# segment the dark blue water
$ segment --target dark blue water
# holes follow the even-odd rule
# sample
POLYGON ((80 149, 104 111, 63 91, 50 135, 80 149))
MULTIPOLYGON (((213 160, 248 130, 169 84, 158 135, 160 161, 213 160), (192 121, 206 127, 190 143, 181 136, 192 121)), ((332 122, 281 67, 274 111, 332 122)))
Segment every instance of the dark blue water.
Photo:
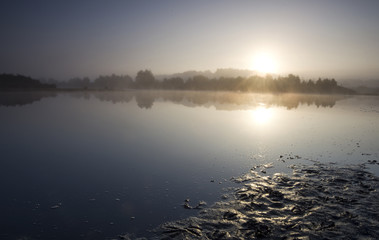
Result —
MULTIPOLYGON (((265 95, 218 93, 168 92, 98 92, 78 93, 0 93, 0 133, 0 184, 2 192, 0 202, 0 239, 17 239, 23 237, 33 239, 102 239, 115 237, 119 234, 127 232, 142 236, 149 235, 147 231, 166 221, 173 220, 196 214, 196 210, 183 209, 182 203, 189 197, 191 205, 196 205, 201 199, 210 205, 227 192, 227 188, 234 186, 229 179, 247 172, 253 165, 273 163, 275 167, 267 171, 285 171, 292 161, 308 161, 312 159, 325 162, 350 163, 365 163, 378 158, 379 142, 379 97, 363 97, 284 95, 265 95), (281 156, 288 160, 283 162, 281 156)), ((376 165, 370 165, 372 171, 378 172, 376 165)))

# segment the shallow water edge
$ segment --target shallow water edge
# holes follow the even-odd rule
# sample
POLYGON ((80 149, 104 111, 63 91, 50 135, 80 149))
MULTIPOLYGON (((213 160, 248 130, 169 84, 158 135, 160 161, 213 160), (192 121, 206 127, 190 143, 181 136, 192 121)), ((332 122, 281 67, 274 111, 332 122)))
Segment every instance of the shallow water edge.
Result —
MULTIPOLYGON (((293 175, 277 173, 272 176, 266 176, 254 170, 243 176, 233 179, 241 185, 234 191, 232 200, 217 202, 211 207, 203 209, 194 217, 165 223, 153 231, 153 235, 148 239, 379 239, 379 178, 365 170, 365 164, 357 165, 339 166, 332 164, 315 163, 314 165, 292 165, 293 175)), ((127 234, 119 235, 119 239, 135 239, 127 234)))

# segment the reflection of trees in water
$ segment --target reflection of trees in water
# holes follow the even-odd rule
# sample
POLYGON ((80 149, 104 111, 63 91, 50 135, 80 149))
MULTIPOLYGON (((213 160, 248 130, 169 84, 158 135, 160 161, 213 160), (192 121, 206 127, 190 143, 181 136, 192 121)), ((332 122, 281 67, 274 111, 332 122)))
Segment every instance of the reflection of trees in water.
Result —
POLYGON ((341 95, 323 95, 301 94, 258 94, 244 93, 222 92, 189 91, 131 91, 129 92, 121 92, 118 94, 114 94, 110 92, 107 98, 101 98, 98 94, 93 95, 101 100, 116 102, 121 102, 126 100, 127 98, 129 102, 134 96, 138 106, 141 108, 150 109, 153 105, 154 101, 166 101, 175 103, 190 107, 198 106, 211 107, 221 110, 229 110, 248 109, 263 104, 266 106, 283 106, 289 109, 295 109, 302 105, 314 105, 318 107, 333 107, 337 101, 348 97, 341 95))
POLYGON ((130 102, 133 98, 133 94, 132 94, 129 92, 124 91, 116 92, 109 92, 106 91, 102 92, 94 92, 93 95, 96 98, 102 101, 109 101, 113 103, 126 103, 130 102))
POLYGON ((73 91, 74 92, 69 92, 69 96, 74 98, 83 99, 81 98, 88 100, 90 99, 91 95, 89 92, 73 91))
MULTIPOLYGON (((318 107, 333 107, 337 101, 347 98, 347 96, 341 95, 324 95, 302 94, 261 94, 247 93, 192 91, 151 91, 138 90, 134 91, 115 91, 73 92, 68 93, 71 97, 89 99, 93 97, 102 101, 117 103, 129 103, 134 97, 138 107, 148 109, 152 108, 154 101, 165 101, 183 105, 189 107, 201 106, 206 107, 213 107, 219 110, 234 110, 249 109, 263 104, 267 107, 274 106, 282 106, 288 109, 295 109, 302 105, 314 105, 318 107)), ((5 92, 0 95, 0 105, 10 106, 17 105, 22 105, 34 102, 46 97, 54 97, 58 94, 54 92, 5 92)))
POLYGON ((140 108, 150 109, 152 107, 155 100, 155 95, 151 92, 138 92, 140 91, 136 92, 135 98, 138 106, 140 108))
POLYGON ((130 102, 133 98, 135 94, 132 94, 128 91, 75 91, 68 94, 72 97, 74 97, 80 99, 85 99, 90 100, 91 96, 101 101, 116 103, 126 103, 130 102))
POLYGON ((0 106, 15 106, 19 105, 20 106, 24 105, 31 104, 34 102, 39 101, 44 98, 51 97, 55 97, 58 95, 54 92, 47 92, 45 91, 41 92, 35 91, 25 92, 21 91, 19 92, 1 92, 0 97, 0 106))
POLYGON ((288 109, 295 109, 299 107, 301 105, 307 105, 309 106, 314 105, 318 107, 328 107, 332 108, 336 103, 336 101, 347 98, 345 97, 347 96, 335 95, 314 95, 290 94, 286 94, 282 96, 279 95, 277 100, 272 102, 273 105, 281 106, 285 106, 288 109))
POLYGON ((102 101, 105 101, 115 103, 126 103, 130 102, 133 98, 134 97, 139 108, 143 108, 148 109, 152 108, 154 102, 156 97, 157 97, 156 94, 152 91, 145 91, 140 91, 105 91, 93 92, 92 95, 96 98, 102 101))
MULTIPOLYGON (((295 109, 302 105, 307 105, 309 106, 314 105, 318 107, 333 107, 337 101, 347 98, 346 96, 338 95, 322 95, 300 94, 257 94, 243 93, 221 92, 210 92, 188 91, 156 91, 154 92, 150 92, 144 98, 148 97, 150 101, 159 100, 168 101, 184 105, 190 107, 196 106, 213 107, 220 110, 231 110, 248 109, 263 104, 268 107, 271 106, 282 106, 288 109, 295 109)), ((139 96, 145 94, 140 92, 139 96)))

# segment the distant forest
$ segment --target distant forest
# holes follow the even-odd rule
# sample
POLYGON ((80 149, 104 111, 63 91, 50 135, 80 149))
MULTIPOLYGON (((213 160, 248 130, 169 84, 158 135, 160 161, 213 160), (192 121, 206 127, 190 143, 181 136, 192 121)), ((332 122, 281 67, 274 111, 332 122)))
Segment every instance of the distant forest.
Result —
POLYGON ((25 76, 21 75, 5 74, 0 74, 0 90, 9 90, 20 89, 24 90, 45 89, 56 89, 56 84, 41 83, 39 80, 33 79, 30 77, 25 76))
POLYGON ((26 76, 5 74, 0 75, 0 89, 24 88, 28 89, 35 88, 46 88, 71 89, 76 89, 113 90, 136 89, 188 90, 217 91, 261 92, 284 93, 290 92, 293 93, 326 93, 349 94, 356 93, 352 90, 338 85, 335 79, 320 78, 316 81, 311 80, 305 81, 301 80, 300 77, 292 74, 284 77, 280 76, 274 78, 272 75, 260 76, 256 75, 247 77, 226 77, 210 78, 202 75, 198 75, 184 79, 180 77, 170 77, 159 80, 148 70, 140 70, 134 79, 127 75, 118 75, 100 76, 92 81, 88 78, 74 78, 64 82, 50 81, 47 83, 42 83, 36 80, 26 76))
POLYGON ((211 78, 201 75, 194 76, 187 79, 179 77, 171 77, 157 80, 150 70, 140 70, 134 80, 129 75, 120 75, 100 76, 92 82, 89 78, 75 78, 60 84, 58 82, 58 87, 67 88, 98 89, 116 90, 119 89, 148 89, 193 90, 222 91, 260 92, 276 92, 281 93, 285 92, 304 93, 327 93, 354 94, 353 90, 339 86, 335 79, 320 78, 316 81, 310 80, 306 81, 302 81, 299 76, 291 74, 284 77, 280 76, 276 77, 269 75, 264 76, 234 77, 227 77, 211 78))

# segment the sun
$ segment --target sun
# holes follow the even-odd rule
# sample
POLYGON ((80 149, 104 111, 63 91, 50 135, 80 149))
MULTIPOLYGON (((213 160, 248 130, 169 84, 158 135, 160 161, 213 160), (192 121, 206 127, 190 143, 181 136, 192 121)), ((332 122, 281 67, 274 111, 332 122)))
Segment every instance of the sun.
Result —
POLYGON ((253 70, 263 74, 277 73, 277 64, 274 58, 271 54, 267 53, 261 53, 259 54, 258 54, 253 58, 252 69, 253 70))

